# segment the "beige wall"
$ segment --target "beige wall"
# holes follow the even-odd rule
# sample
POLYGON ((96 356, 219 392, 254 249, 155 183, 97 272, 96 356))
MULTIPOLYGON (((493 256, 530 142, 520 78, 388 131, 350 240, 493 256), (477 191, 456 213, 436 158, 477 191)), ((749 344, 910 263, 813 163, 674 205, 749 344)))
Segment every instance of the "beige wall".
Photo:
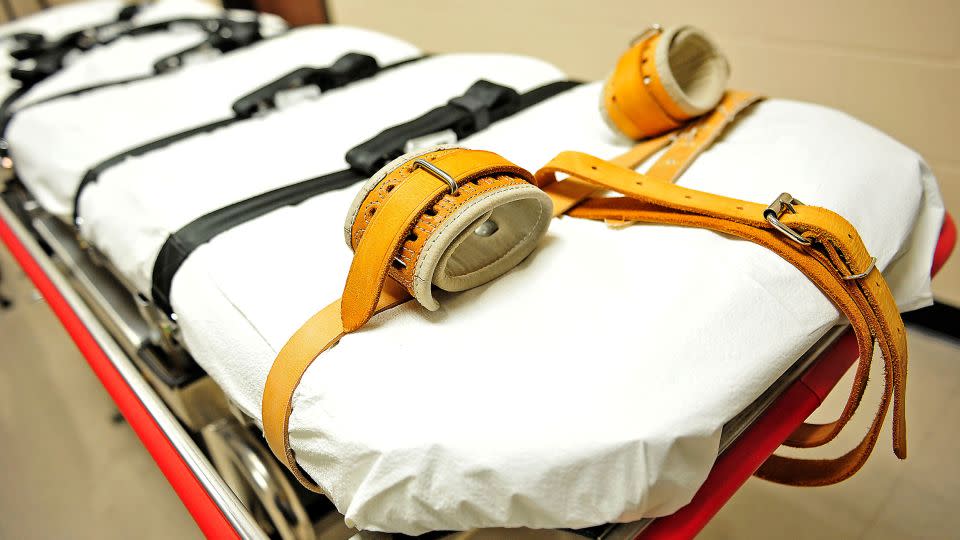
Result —
MULTIPOLYGON (((587 2, 572 0, 537 1, 523 0, 464 1, 330 0, 330 9, 333 22, 367 27, 396 35, 434 52, 474 50, 524 53, 550 60, 576 78, 596 79, 604 76, 629 39, 649 23, 697 25, 713 35, 729 55, 733 69, 732 85, 772 95, 812 101, 842 109, 894 136, 923 154, 936 173, 950 209, 960 217, 960 159, 951 127, 960 125, 960 0, 922 0, 913 2, 810 0, 803 2, 759 2, 755 0, 641 2, 625 0, 587 2)), ((960 255, 955 256, 934 283, 938 297, 960 306, 960 255)))

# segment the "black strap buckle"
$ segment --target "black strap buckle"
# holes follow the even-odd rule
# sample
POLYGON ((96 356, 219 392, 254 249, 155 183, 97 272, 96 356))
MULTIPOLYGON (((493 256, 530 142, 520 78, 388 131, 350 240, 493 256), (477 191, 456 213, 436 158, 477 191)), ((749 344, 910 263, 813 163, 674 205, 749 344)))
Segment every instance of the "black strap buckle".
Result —
POLYGON ((302 89, 306 87, 315 87, 321 92, 340 87, 371 76, 378 72, 380 68, 376 60, 368 55, 357 53, 347 53, 330 66, 325 68, 317 68, 305 67, 299 68, 236 100, 232 107, 237 118, 248 118, 259 112, 277 108, 277 97, 282 93, 302 89))
POLYGON ((225 19, 220 22, 219 28, 212 34, 211 45, 218 50, 224 53, 247 46, 260 40, 262 37, 259 20, 255 19, 247 21, 241 21, 229 19, 225 19))
POLYGON ((126 22, 130 21, 141 11, 142 7, 140 4, 132 4, 123 7, 118 13, 117 18, 117 22, 126 22))
POLYGON ((478 80, 461 96, 449 100, 448 104, 434 109, 411 121, 385 130, 373 138, 351 149, 345 157, 351 169, 370 177, 384 165, 404 153, 408 142, 435 134, 441 135, 444 142, 453 143, 487 127, 490 123, 513 113, 521 107, 521 97, 514 89, 484 80, 478 80))
POLYGON ((40 34, 28 32, 24 32, 13 35, 14 44, 9 53, 12 58, 20 61, 34 57, 43 52, 47 45, 45 37, 40 34))
POLYGON ((64 56, 67 51, 56 49, 45 52, 35 57, 21 61, 18 65, 10 70, 10 77, 15 80, 19 81, 23 87, 31 87, 58 71, 62 67, 64 56))
POLYGON ((516 90, 484 80, 479 80, 471 86, 465 94, 450 100, 449 104, 459 107, 467 111, 472 116, 472 126, 465 127, 469 132, 458 133, 460 138, 484 129, 491 123, 491 109, 507 106, 514 103, 519 106, 520 97, 516 90))

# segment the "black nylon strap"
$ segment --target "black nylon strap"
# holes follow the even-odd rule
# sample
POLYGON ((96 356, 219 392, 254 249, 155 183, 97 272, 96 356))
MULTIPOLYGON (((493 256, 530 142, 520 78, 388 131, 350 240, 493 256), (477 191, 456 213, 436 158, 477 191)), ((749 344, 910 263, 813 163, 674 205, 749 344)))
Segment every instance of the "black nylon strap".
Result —
MULTIPOLYGON (((168 237, 161 248, 153 268, 151 293, 154 304, 168 315, 173 314, 169 296, 174 276, 191 253, 223 232, 283 207, 296 205, 315 196, 354 184, 371 176, 380 166, 372 171, 351 168, 281 187, 218 209, 196 219, 168 237)), ((573 81, 553 82, 519 96, 515 90, 485 81, 480 81, 469 88, 467 93, 411 121, 385 130, 372 139, 350 150, 347 155, 359 153, 367 157, 374 151, 382 152, 378 157, 362 160, 365 165, 376 163, 385 164, 403 153, 403 148, 408 140, 441 130, 456 128, 459 138, 481 131, 490 124, 474 120, 479 116, 487 118, 492 122, 505 118, 580 84, 573 81), (480 112, 478 107, 467 109, 458 102, 466 96, 475 103, 489 103, 485 111, 480 112)))
MULTIPOLYGON (((239 99, 233 106, 235 112, 234 116, 199 126, 161 138, 127 150, 106 159, 94 166, 85 173, 74 194, 73 209, 74 224, 79 225, 79 216, 78 211, 79 201, 84 189, 90 184, 96 182, 101 174, 106 170, 133 156, 139 156, 170 145, 198 134, 206 133, 246 119, 250 116, 236 116, 236 109, 239 99)), ((352 83, 357 79, 346 76, 340 77, 327 77, 322 80, 327 86, 320 90, 327 90, 335 88, 334 84, 345 85, 352 83)), ((411 61, 408 60, 377 69, 371 73, 368 69, 358 70, 349 74, 361 78, 366 78, 376 73, 411 61)), ((347 56, 352 55, 363 56, 349 52, 347 56)))

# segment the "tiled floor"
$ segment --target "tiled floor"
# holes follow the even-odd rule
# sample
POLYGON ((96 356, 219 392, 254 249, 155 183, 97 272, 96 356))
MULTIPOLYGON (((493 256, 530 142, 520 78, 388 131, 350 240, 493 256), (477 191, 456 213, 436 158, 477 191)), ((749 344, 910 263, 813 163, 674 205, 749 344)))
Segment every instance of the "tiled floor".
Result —
MULTIPOLYGON (((0 246, 0 263, 5 274, 0 289, 16 301, 13 310, 0 312, 0 514, 0 538, 199 538, 196 526, 127 424, 115 420, 116 409, 43 301, 35 298, 31 284, 0 246)), ((960 423, 960 347, 912 331, 910 379, 908 397, 910 460, 901 463, 892 455, 887 432, 861 475, 835 487, 805 489, 781 487, 754 479, 747 483, 700 536, 705 539, 800 538, 957 538, 960 534, 960 470, 954 461, 960 453, 960 436, 955 429, 960 423)), ((839 446, 852 446, 865 421, 849 429, 839 446)), ((826 410, 838 411, 845 396, 837 392, 826 410)), ((876 403, 877 393, 871 393, 864 403, 876 403)))

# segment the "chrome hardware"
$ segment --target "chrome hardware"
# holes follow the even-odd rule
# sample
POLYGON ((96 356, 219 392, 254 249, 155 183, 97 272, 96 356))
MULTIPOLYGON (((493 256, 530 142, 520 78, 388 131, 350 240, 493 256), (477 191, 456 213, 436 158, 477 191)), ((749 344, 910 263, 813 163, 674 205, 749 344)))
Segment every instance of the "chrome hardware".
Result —
POLYGON ((652 24, 645 29, 639 34, 632 39, 629 43, 629 46, 632 47, 640 42, 648 39, 660 34, 663 32, 663 27, 659 24, 652 24))
POLYGON ((776 229, 798 244, 808 246, 812 243, 809 239, 805 238, 794 230, 782 223, 779 219, 787 209, 792 213, 796 213, 795 206, 804 204, 788 193, 784 192, 773 201, 763 212, 764 218, 776 229))
POLYGON ((474 234, 483 237, 489 237, 496 233, 499 229, 499 225, 495 221, 488 219, 474 230, 474 234))
POLYGON ((453 195, 458 192, 458 186, 456 180, 450 175, 441 169, 423 159, 416 159, 413 163, 413 168, 422 167, 437 178, 447 182, 450 188, 450 194, 453 195))
POLYGON ((443 130, 412 138, 407 141, 404 146, 404 153, 411 153, 441 145, 453 144, 457 142, 458 138, 456 132, 450 129, 443 130))
POLYGON ((861 273, 842 277, 845 280, 851 281, 861 279, 867 276, 872 272, 876 265, 877 257, 871 257, 871 262, 867 269, 861 273))

